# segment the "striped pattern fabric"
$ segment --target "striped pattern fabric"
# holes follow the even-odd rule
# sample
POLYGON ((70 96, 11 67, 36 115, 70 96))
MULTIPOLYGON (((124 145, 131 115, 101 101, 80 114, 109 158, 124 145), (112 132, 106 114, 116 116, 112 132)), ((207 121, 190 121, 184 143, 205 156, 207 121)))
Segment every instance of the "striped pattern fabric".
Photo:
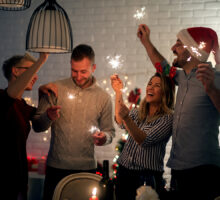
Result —
MULTIPOLYGON (((139 146, 129 134, 129 136, 124 148, 117 161, 117 163, 124 167, 128 169, 135 170, 150 170, 163 171, 164 167, 164 161, 165 151, 166 145, 171 135, 172 131, 172 127, 173 115, 164 115, 154 121, 148 123, 146 120, 141 123, 138 119, 138 110, 136 109, 131 110, 129 115, 140 129, 145 132, 147 137, 144 142, 139 146)), ((121 128, 125 128, 122 125, 121 128)))

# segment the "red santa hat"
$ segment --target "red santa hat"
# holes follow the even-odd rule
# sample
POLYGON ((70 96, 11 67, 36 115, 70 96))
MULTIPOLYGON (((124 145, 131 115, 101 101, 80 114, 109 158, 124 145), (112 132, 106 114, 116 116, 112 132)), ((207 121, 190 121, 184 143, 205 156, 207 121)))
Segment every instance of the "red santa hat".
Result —
POLYGON ((202 27, 191 27, 193 28, 183 29, 177 34, 178 39, 182 40, 181 41, 193 57, 197 58, 198 60, 202 62, 206 62, 209 56, 210 52, 214 52, 213 53, 215 57, 216 64, 216 68, 220 66, 220 61, 219 48, 218 37, 215 31, 210 28, 202 27))

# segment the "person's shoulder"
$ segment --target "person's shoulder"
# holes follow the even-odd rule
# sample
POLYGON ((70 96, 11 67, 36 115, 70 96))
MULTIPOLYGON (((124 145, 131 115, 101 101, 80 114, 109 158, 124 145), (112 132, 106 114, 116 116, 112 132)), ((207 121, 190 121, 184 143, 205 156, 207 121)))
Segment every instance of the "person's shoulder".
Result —
POLYGON ((165 114, 164 117, 166 119, 169 121, 172 121, 174 116, 173 113, 167 113, 169 114, 165 114))
POLYGON ((173 119, 173 113, 168 113, 161 115, 159 119, 161 120, 168 121, 172 121, 173 119))

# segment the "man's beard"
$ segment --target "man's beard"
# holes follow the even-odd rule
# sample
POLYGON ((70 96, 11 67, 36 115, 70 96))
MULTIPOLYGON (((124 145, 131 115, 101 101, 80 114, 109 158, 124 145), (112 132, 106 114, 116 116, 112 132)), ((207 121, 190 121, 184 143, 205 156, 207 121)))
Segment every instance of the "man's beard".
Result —
POLYGON ((89 83, 93 81, 93 79, 91 75, 90 78, 89 76, 86 80, 85 78, 85 82, 81 84, 79 84, 73 77, 73 81, 77 84, 76 85, 82 88, 88 84, 89 83))
POLYGON ((182 64, 176 59, 175 58, 172 64, 173 66, 178 68, 182 68, 182 64))
POLYGON ((190 56, 191 58, 191 56, 188 51, 184 51, 186 52, 182 55, 180 56, 182 57, 178 57, 178 54, 177 56, 173 61, 173 63, 172 63, 174 67, 181 68, 185 67, 183 66, 185 65, 190 61, 187 61, 190 56))

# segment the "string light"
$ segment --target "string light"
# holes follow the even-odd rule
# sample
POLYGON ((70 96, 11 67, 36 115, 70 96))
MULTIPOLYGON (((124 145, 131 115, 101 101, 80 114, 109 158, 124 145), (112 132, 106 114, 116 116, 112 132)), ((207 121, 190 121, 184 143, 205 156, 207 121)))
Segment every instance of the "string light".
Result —
POLYGON ((119 157, 119 155, 116 155, 113 160, 113 162, 116 162, 119 157))
POLYGON ((123 133, 122 135, 122 139, 125 140, 127 140, 128 136, 128 134, 123 133))

